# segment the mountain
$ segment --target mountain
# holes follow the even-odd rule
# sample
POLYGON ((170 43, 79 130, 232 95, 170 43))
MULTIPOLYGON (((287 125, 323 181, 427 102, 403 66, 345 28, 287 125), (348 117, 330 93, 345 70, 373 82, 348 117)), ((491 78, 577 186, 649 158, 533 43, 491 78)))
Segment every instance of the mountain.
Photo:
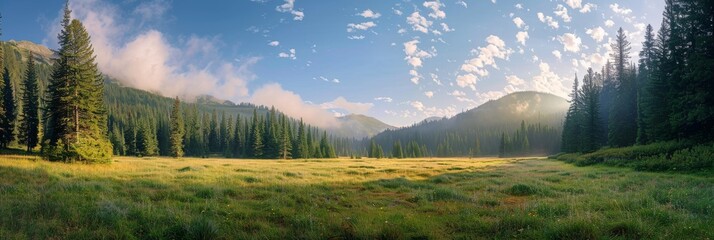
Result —
POLYGON ((395 129, 395 127, 387 124, 375 118, 359 114, 352 114, 337 118, 341 123, 339 128, 333 129, 333 133, 339 136, 351 137, 358 138, 371 137, 385 130, 391 129, 395 129))
POLYGON ((511 136, 521 134, 516 132, 523 124, 529 138, 531 147, 537 152, 545 154, 559 150, 560 135, 563 120, 569 105, 567 100, 551 94, 538 92, 516 92, 503 97, 497 100, 492 100, 483 104, 478 107, 451 117, 436 120, 428 119, 408 127, 385 131, 372 138, 385 149, 390 149, 393 144, 398 141, 403 144, 414 142, 427 148, 430 155, 445 156, 466 156, 471 154, 475 147, 477 138, 479 143, 478 151, 482 155, 498 155, 502 135, 511 136))

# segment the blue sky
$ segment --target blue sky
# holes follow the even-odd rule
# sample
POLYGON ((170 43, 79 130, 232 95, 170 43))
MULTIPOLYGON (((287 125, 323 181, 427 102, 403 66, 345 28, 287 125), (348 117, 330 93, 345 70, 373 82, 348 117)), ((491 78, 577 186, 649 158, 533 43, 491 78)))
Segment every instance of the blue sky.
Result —
MULTIPOLYGON (((294 117, 302 117, 314 124, 325 126, 335 124, 333 116, 352 113, 363 113, 397 126, 408 125, 430 116, 450 116, 514 91, 533 90, 548 92, 565 97, 576 73, 582 74, 589 65, 599 69, 608 57, 608 41, 613 38, 618 27, 625 29, 633 44, 633 57, 639 50, 645 24, 659 28, 664 1, 599 1, 577 0, 551 1, 458 0, 448 1, 382 1, 374 0, 352 1, 281 0, 194 1, 72 0, 73 17, 82 20, 92 37, 100 69, 130 86, 188 99, 205 93, 235 101, 247 101, 274 106, 294 117)), ((3 18, 3 39, 28 40, 55 48, 59 17, 64 1, 1 1, 0 8, 3 18)))

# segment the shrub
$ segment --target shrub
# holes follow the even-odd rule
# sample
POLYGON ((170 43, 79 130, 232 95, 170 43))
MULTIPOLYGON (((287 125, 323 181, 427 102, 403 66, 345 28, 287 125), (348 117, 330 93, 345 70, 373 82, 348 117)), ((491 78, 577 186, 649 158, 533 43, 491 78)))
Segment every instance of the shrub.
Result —
POLYGON ((506 191, 510 194, 516 196, 527 196, 532 195, 538 192, 536 188, 525 184, 515 184, 510 188, 506 191))

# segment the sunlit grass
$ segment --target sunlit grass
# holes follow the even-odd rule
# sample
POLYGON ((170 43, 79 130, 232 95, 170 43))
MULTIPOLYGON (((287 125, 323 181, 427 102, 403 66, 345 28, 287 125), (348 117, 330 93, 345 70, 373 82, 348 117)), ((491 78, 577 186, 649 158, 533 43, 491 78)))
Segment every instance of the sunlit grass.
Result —
POLYGON ((561 239, 606 238, 714 238, 714 187, 714 179, 709 177, 669 174, 635 172, 627 169, 603 167, 576 167, 553 160, 537 159, 522 160, 489 158, 469 159, 398 159, 258 160, 135 158, 116 158, 113 164, 96 165, 53 163, 24 156, 0 156, 0 239, 27 238, 161 238, 282 239, 305 238, 370 239, 535 238, 561 239))

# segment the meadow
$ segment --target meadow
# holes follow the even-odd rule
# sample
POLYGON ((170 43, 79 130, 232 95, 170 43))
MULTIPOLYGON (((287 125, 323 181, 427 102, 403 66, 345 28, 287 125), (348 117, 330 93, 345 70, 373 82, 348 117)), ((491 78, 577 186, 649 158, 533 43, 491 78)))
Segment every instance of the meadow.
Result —
POLYGON ((554 160, 538 158, 528 159, 478 158, 474 159, 362 159, 290 160, 260 160, 137 158, 119 157, 110 164, 70 164, 49 162, 28 156, 0 155, 0 239, 353 239, 661 239, 714 239, 714 176, 640 172, 630 169, 596 165, 580 167, 554 160))

